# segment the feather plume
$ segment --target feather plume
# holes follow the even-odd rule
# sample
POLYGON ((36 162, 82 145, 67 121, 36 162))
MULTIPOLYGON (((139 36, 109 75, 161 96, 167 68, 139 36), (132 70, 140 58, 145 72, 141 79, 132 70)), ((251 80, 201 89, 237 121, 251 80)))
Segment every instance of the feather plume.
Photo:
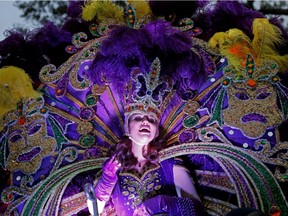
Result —
POLYGON ((176 53, 180 53, 186 51, 190 49, 192 43, 191 39, 187 35, 180 31, 172 27, 171 23, 160 20, 156 21, 158 22, 151 22, 144 26, 139 30, 147 33, 148 34, 151 41, 151 45, 159 47, 162 51, 166 52, 171 51, 176 53))
POLYGON ((252 55, 254 60, 257 67, 261 67, 262 64, 267 60, 274 60, 279 67, 279 72, 287 71, 288 65, 288 54, 284 55, 280 55, 277 51, 277 46, 281 46, 284 42, 282 35, 282 31, 276 26, 270 23, 267 19, 263 18, 257 18, 253 20, 252 29, 254 36, 252 41, 245 33, 238 29, 231 29, 226 32, 218 32, 210 39, 209 44, 211 47, 218 48, 220 52, 223 56, 227 57, 229 64, 234 66, 237 68, 244 68, 245 64, 246 58, 248 54, 252 55))
POLYGON ((257 18, 262 18, 265 16, 261 12, 252 10, 246 6, 240 1, 214 1, 215 3, 208 7, 204 8, 204 13, 196 14, 195 19, 193 16, 193 20, 197 23, 197 27, 201 28, 204 34, 197 36, 207 41, 217 32, 224 32, 232 28, 236 28, 242 30, 248 37, 253 38, 251 26, 254 19, 257 18))
POLYGON ((257 58, 261 58, 261 55, 277 55, 277 53, 275 48, 276 44, 281 45, 282 42, 281 33, 280 29, 274 25, 270 24, 268 20, 263 18, 261 19, 255 19, 252 26, 254 37, 252 43, 252 44, 254 51, 254 57, 257 58))
POLYGON ((67 9, 67 15, 72 18, 76 18, 80 16, 82 12, 82 6, 84 5, 84 1, 69 1, 67 9))
POLYGON ((151 9, 150 9, 148 1, 131 0, 128 0, 129 4, 132 4, 136 11, 136 16, 138 20, 145 16, 145 15, 152 14, 151 9))
POLYGON ((280 68, 280 72, 283 71, 287 70, 288 66, 288 54, 282 56, 277 52, 276 47, 279 46, 283 45, 285 41, 284 40, 282 36, 282 31, 277 26, 272 24, 266 19, 262 18, 263 19, 255 19, 252 26, 254 37, 252 44, 254 52, 254 58, 260 60, 273 60, 277 63, 280 68))
POLYGON ((8 66, 0 69, 0 117, 1 117, 8 111, 16 108, 16 103, 22 98, 26 99, 30 97, 36 98, 41 96, 40 92, 34 90, 32 85, 32 81, 28 74, 22 69, 17 67, 12 66, 8 66))
POLYGON ((219 32, 214 35, 209 41, 209 45, 214 48, 218 48, 221 54, 229 59, 229 64, 234 66, 236 67, 243 66, 246 60, 247 55, 252 52, 251 43, 251 41, 248 36, 244 34, 245 33, 238 29, 230 29, 229 31, 225 32, 219 32))
POLYGON ((283 72, 287 71, 288 67, 288 54, 282 56, 280 55, 271 55, 263 56, 262 54, 263 58, 268 59, 270 59, 274 61, 278 64, 280 70, 278 71, 283 72))
POLYGON ((97 19, 99 23, 100 23, 106 19, 110 18, 115 20, 118 22, 123 22, 124 20, 124 11, 122 7, 118 6, 110 1, 91 1, 90 3, 85 5, 83 8, 82 12, 82 16, 83 20, 88 21, 90 21, 94 19, 97 19))
MULTIPOLYGON (((202 61, 199 55, 191 49, 192 42, 190 37, 182 32, 174 28, 171 23, 160 20, 150 22, 139 29, 135 29, 124 26, 117 27, 112 30, 109 35, 102 43, 100 48, 101 50, 98 54, 86 75, 90 79, 95 83, 101 84, 101 78, 103 77, 114 85, 119 91, 123 90, 126 83, 130 76, 131 70, 136 67, 143 73, 149 71, 152 62, 157 56, 161 62, 161 76, 165 76, 172 77, 176 84, 175 85, 181 96, 185 94, 187 89, 192 90, 199 88, 207 79, 207 74, 203 73, 204 72, 202 61)), ((187 94, 193 93, 191 90, 187 94)))
POLYGON ((13 94, 11 93, 11 89, 6 85, 1 84, 0 87, 1 97, 0 95, 1 100, 0 103, 0 123, 1 125, 1 120, 4 114, 11 110, 16 108, 16 104, 17 100, 13 94))
POLYGON ((261 19, 255 19, 252 26, 254 37, 252 44, 254 51, 254 58, 258 59, 262 58, 266 58, 270 56, 278 55, 276 51, 276 45, 281 45, 282 42, 281 33, 280 29, 274 25, 270 24, 268 20, 263 18, 261 19))

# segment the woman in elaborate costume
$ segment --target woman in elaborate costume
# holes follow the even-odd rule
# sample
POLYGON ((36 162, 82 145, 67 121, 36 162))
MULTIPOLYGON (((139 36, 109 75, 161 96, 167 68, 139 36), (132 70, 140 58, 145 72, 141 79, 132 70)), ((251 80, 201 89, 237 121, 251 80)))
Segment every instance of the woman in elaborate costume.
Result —
MULTIPOLYGON (((140 91, 136 87, 135 94, 138 96, 132 98, 132 103, 128 102, 125 107, 125 130, 126 136, 116 147, 116 151, 110 158, 102 170, 102 176, 98 182, 95 190, 97 199, 100 200, 99 205, 106 202, 111 198, 111 202, 115 209, 117 215, 153 215, 157 213, 166 213, 170 215, 202 215, 203 207, 188 170, 184 168, 181 161, 173 158, 159 162, 159 152, 164 146, 164 142, 157 139, 159 132, 159 123, 161 112, 160 108, 162 100, 156 101, 148 94, 143 97, 139 96, 140 91)), ((157 74, 157 68, 152 68, 151 73, 147 74, 147 80, 153 81, 153 75, 157 74)), ((166 92, 164 87, 157 92, 153 92, 161 97, 166 95, 161 95, 161 91, 166 92)), ((152 64, 160 65, 157 58, 152 64)), ((154 78, 153 86, 158 81, 154 78)), ((141 77, 141 74, 136 77, 141 77)))

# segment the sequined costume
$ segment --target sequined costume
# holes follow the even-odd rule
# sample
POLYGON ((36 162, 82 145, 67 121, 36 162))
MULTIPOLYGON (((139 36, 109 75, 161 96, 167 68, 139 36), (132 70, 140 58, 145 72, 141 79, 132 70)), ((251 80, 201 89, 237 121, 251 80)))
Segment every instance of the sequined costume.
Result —
POLYGON ((177 196, 175 187, 173 181, 173 170, 174 159, 170 159, 162 162, 158 166, 150 164, 144 167, 144 173, 142 174, 136 171, 132 172, 120 172, 118 175, 118 181, 111 196, 114 207, 116 211, 118 216, 133 215, 134 208, 138 205, 147 199, 155 196, 161 194, 172 196, 177 196))

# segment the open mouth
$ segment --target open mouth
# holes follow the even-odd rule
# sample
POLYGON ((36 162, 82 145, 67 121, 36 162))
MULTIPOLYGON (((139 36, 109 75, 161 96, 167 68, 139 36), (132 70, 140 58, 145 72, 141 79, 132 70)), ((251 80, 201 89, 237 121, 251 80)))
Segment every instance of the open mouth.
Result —
POLYGON ((140 132, 145 133, 150 133, 150 130, 147 128, 142 128, 138 131, 140 132))
POLYGON ((18 161, 21 162, 26 162, 30 161, 37 155, 41 152, 41 148, 39 147, 35 147, 37 148, 34 148, 31 150, 25 153, 18 156, 18 161))
POLYGON ((267 123, 267 121, 266 117, 260 114, 256 113, 251 113, 249 114, 248 114, 242 117, 242 122, 246 123, 247 122, 257 121, 263 123, 267 123))

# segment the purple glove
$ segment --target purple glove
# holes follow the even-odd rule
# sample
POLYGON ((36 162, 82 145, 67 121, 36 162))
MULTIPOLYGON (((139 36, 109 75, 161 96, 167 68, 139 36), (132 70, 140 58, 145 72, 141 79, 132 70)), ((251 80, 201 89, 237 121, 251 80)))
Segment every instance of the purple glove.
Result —
POLYGON ((135 211, 134 212, 133 216, 141 216, 152 215, 162 213, 167 213, 167 215, 174 216, 199 216, 203 215, 203 207, 201 202, 197 200, 193 200, 188 198, 177 197, 173 197, 165 195, 159 195, 157 196, 152 198, 145 201, 137 207, 135 211))
POLYGON ((95 188, 95 193, 97 198, 101 201, 108 201, 116 183, 118 179, 117 176, 117 172, 119 169, 121 165, 115 158, 115 155, 110 158, 109 161, 103 166, 102 171, 102 175, 97 184, 95 188))

